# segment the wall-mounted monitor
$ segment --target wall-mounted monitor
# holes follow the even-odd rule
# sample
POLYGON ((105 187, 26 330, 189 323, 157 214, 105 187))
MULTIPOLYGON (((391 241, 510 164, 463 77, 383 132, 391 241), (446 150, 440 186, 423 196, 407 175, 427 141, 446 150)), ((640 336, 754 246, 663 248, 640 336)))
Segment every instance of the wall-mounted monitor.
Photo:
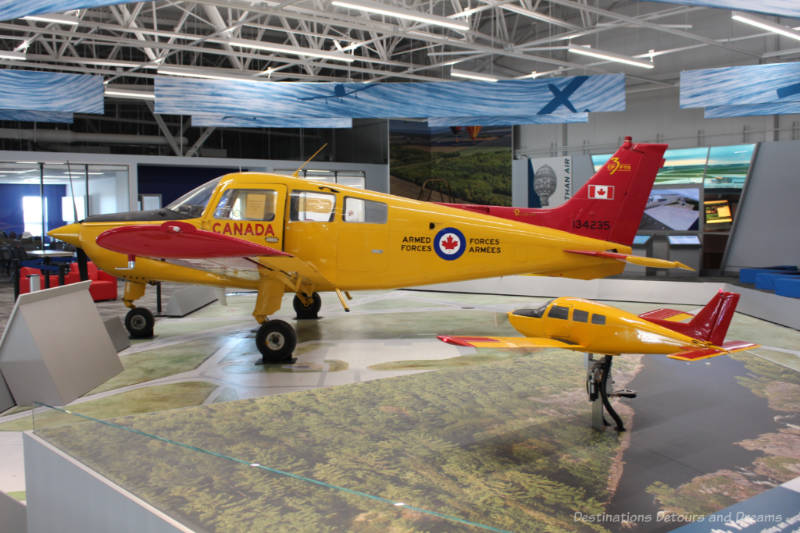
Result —
POLYGON ((732 213, 730 204, 728 200, 713 200, 704 202, 705 224, 728 224, 732 222, 732 213))
POLYGON ((671 246, 685 246, 689 245, 700 246, 701 242, 697 235, 671 235, 667 237, 668 241, 671 246))
POLYGON ((699 215, 700 189, 697 185, 693 187, 684 187, 654 188, 650 193, 640 225, 639 230, 658 232, 683 231, 699 231, 699 215))
POLYGON ((705 189, 742 189, 744 185, 750 166, 755 146, 753 143, 746 145, 718 146, 710 148, 708 163, 706 169, 704 185, 705 189))

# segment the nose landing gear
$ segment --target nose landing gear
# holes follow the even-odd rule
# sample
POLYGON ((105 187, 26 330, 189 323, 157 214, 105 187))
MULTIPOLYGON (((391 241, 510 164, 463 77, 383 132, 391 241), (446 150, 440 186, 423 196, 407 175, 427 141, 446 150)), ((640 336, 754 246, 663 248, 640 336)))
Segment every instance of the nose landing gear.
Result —
POLYGON ((609 414, 616 424, 616 430, 620 432, 625 431, 623 421, 609 401, 609 397, 619 397, 634 398, 638 395, 634 391, 627 389, 609 392, 609 388, 614 382, 610 379, 612 360, 612 356, 606 355, 601 359, 594 359, 594 354, 588 353, 587 358, 587 380, 586 384, 589 400, 592 404, 592 427, 601 431, 611 423, 606 422, 603 409, 609 414))

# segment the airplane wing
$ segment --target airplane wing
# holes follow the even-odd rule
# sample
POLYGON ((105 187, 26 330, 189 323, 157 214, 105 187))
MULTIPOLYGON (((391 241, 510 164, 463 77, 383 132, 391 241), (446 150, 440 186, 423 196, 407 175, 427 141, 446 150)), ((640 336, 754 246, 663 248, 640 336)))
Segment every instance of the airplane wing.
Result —
POLYGON ((199 229, 189 223, 178 221, 170 221, 159 225, 135 225, 113 228, 102 233, 96 239, 97 244, 104 248, 133 257, 142 257, 158 260, 165 260, 171 263, 226 276, 254 280, 259 280, 261 269, 282 270, 281 268, 272 269, 269 263, 279 259, 292 262, 301 261, 292 255, 279 250, 240 239, 199 229))
POLYGON ((682 311, 671 309, 663 308, 645 312, 639 315, 639 317, 648 320, 652 319, 661 320, 665 320, 677 322, 682 322, 693 317, 693 314, 682 311))
POLYGON ((466 336, 451 336, 441 335, 437 337, 444 342, 459 346, 467 346, 479 348, 563 348, 575 350, 583 350, 585 347, 575 344, 570 344, 565 342, 547 338, 513 337, 488 337, 466 336))
POLYGON ((568 250, 564 252, 613 259, 620 261, 647 267, 658 268, 678 268, 691 271, 696 270, 678 261, 671 261, 662 259, 624 254, 615 252, 603 251, 568 250))
POLYGON ((668 355, 669 358, 686 361, 694 361, 722 355, 738 351, 746 350, 760 346, 759 344, 751 343, 743 341, 730 341, 722 344, 720 347, 710 347, 693 349, 668 355))

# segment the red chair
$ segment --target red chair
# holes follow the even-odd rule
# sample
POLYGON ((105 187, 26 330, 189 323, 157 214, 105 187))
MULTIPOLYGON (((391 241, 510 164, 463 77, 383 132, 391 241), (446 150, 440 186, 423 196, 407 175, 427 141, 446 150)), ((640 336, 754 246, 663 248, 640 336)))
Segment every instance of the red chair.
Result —
MULTIPOLYGON (((117 278, 97 268, 93 262, 87 262, 88 279, 92 282, 89 289, 90 294, 94 301, 115 300, 118 294, 117 278)), ((65 284, 74 283, 80 281, 80 277, 78 263, 75 262, 70 265, 70 271, 65 277, 65 284)))
MULTIPOLYGON (((19 271, 19 282, 20 294, 22 294, 30 292, 30 276, 35 275, 40 276, 40 289, 45 289, 45 281, 44 277, 39 269, 30 267, 21 267, 19 271)), ((58 275, 50 275, 50 287, 55 287, 59 285, 58 275)), ((66 280, 65 278, 65 283, 69 283, 66 280)))

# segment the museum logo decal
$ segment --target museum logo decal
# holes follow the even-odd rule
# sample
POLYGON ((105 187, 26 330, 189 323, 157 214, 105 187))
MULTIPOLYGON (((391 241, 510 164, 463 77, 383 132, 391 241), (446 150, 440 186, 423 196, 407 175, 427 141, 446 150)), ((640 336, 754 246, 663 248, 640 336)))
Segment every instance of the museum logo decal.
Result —
POLYGON ((454 260, 460 257, 464 252, 466 248, 466 240, 462 232, 455 228, 447 227, 438 232, 434 240, 434 249, 439 257, 446 260, 454 260))

